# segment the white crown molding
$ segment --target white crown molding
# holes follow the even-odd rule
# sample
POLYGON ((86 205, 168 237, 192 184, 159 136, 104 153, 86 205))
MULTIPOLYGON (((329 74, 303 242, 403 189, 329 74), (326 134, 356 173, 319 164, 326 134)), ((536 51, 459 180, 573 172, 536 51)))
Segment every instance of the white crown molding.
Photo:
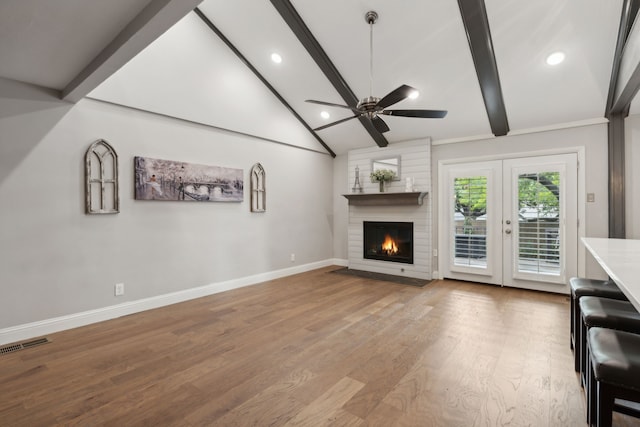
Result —
MULTIPOLYGON (((603 117, 596 118, 550 125, 516 130, 511 130, 506 137, 520 135, 544 132, 571 128, 595 125, 604 124, 609 122, 607 118, 603 117)), ((485 140, 499 138, 491 134, 486 134, 484 135, 480 135, 457 138, 434 140, 432 141, 432 145, 441 145, 465 142, 485 140)))

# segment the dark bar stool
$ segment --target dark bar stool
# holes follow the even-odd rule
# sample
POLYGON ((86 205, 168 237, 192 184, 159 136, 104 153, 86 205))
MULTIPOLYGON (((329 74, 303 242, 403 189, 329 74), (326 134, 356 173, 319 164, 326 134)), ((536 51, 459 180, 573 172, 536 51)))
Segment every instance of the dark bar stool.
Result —
MULTIPOLYGON (((633 402, 640 402, 640 335, 636 334, 597 327, 592 327, 588 333, 588 352, 590 364, 588 386, 589 392, 587 396, 589 404, 588 423, 600 427, 611 427, 613 411, 620 411, 616 404, 616 399, 622 399, 633 402)), ((624 414, 640 417, 640 412, 632 412, 624 410, 624 414)))
POLYGON ((584 296, 580 298, 578 303, 582 321, 577 332, 577 339, 574 351, 575 364, 579 364, 582 384, 586 386, 586 381, 588 372, 586 350, 587 352, 587 330, 593 327, 599 327, 640 334, 640 314, 630 302, 605 298, 601 298, 592 296, 584 296))
MULTIPOLYGON (((628 300, 624 294, 613 281, 609 281, 572 277, 569 282, 571 291, 571 295, 570 306, 571 310, 570 331, 570 347, 574 349, 576 338, 576 328, 580 323, 580 315, 578 303, 579 298, 583 296, 597 296, 614 299, 623 300, 628 300)), ((577 363, 574 368, 577 372, 580 369, 577 363)))

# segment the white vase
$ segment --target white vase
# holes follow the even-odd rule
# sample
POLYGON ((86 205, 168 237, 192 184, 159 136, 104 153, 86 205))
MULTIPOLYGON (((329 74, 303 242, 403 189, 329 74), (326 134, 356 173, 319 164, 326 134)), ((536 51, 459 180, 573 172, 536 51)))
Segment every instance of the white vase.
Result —
POLYGON ((406 180, 405 192, 413 192, 414 190, 414 178, 410 177, 407 177, 406 180))

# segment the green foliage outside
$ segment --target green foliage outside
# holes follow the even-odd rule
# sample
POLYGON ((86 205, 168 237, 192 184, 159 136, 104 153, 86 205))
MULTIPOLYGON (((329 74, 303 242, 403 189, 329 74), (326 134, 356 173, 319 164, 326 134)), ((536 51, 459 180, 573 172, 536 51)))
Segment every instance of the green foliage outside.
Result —
POLYGON ((470 178, 456 178, 454 182, 455 202, 455 210, 464 216, 464 234, 473 234, 473 219, 486 214, 487 202, 486 197, 487 177, 472 177, 470 178))
POLYGON ((559 214, 559 181, 560 177, 558 172, 546 172, 536 174, 524 175, 520 175, 518 182, 519 206, 520 209, 527 208, 533 208, 537 209, 546 216, 551 216, 559 214))
MULTIPOLYGON (((529 174, 520 175, 518 182, 519 209, 529 208, 538 209, 540 213, 547 216, 559 213, 559 172, 546 172, 545 173, 529 174)), ((454 184, 455 200, 455 210, 464 216, 465 234, 471 234, 473 220, 487 213, 487 197, 486 193, 487 181, 486 177, 480 177, 455 178, 454 184)))

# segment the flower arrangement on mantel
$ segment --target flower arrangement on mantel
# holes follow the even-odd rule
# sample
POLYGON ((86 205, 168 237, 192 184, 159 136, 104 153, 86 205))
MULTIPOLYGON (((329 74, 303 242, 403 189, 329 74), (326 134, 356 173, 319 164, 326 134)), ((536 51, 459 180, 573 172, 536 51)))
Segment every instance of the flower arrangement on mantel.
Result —
POLYGON ((385 182, 392 181, 396 177, 396 173, 394 171, 387 169, 377 169, 370 174, 371 182, 379 182, 379 191, 384 193, 384 188, 385 182))

